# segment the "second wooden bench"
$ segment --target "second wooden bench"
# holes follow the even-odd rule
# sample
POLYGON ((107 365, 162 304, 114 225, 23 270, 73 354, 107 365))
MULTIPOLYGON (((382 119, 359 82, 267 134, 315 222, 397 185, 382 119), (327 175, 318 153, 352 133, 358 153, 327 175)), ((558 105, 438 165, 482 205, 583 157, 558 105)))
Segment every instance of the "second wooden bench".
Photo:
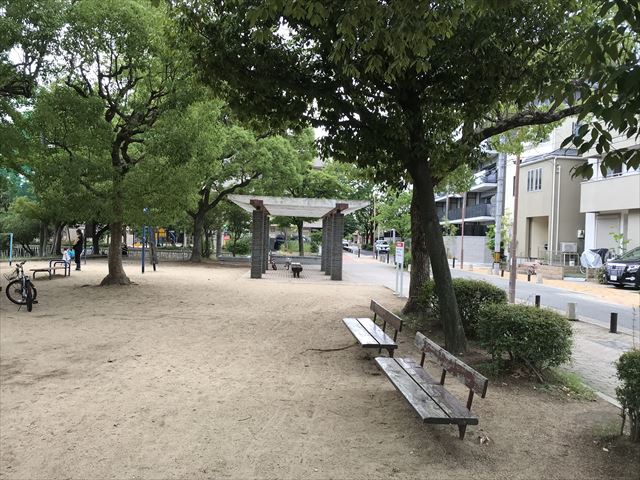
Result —
POLYGON ((475 392, 485 398, 489 380, 476 371, 420 333, 418 332, 415 339, 416 345, 423 354, 419 365, 411 359, 378 357, 374 359, 395 387, 402 395, 416 412, 424 423, 437 424, 458 424, 460 439, 464 439, 467 425, 478 425, 478 418, 470 411, 475 392), (466 405, 445 389, 444 384, 447 373, 459 377, 460 381, 470 389, 466 405), (426 354, 430 355, 442 368, 440 382, 423 369, 426 354))

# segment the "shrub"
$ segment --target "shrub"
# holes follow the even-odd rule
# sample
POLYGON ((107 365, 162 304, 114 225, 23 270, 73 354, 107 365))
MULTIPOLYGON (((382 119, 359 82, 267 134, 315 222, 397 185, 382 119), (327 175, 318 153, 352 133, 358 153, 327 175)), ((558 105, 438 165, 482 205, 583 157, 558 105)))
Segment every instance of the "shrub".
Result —
POLYGON ((640 350, 633 350, 623 353, 616 364, 617 370, 617 375, 621 382, 620 386, 616 388, 616 394, 623 408, 623 422, 627 415, 630 419, 631 435, 633 442, 640 442, 640 350))
MULTIPOLYGON (((474 280, 462 279, 452 279, 453 285, 463 326, 468 337, 475 338, 480 309, 484 306, 494 304, 507 304, 507 297, 505 291, 487 282, 474 280)), ((427 281, 423 286, 420 298, 420 302, 421 306, 429 310, 439 319, 439 307, 435 287, 435 282, 431 281, 427 281)))
POLYGON ((532 306, 507 304, 486 306, 480 311, 478 326, 478 338, 491 354, 495 366, 499 369, 504 369, 509 366, 521 366, 540 375, 541 371, 553 366, 557 366, 569 360, 571 355, 572 331, 569 322, 559 314, 547 309, 536 308, 532 306), (511 365, 505 363, 505 353, 510 358, 511 365))
POLYGON ((241 255, 246 255, 250 253, 251 249, 250 238, 243 237, 234 243, 228 244, 228 251, 234 255, 232 256, 241 255))

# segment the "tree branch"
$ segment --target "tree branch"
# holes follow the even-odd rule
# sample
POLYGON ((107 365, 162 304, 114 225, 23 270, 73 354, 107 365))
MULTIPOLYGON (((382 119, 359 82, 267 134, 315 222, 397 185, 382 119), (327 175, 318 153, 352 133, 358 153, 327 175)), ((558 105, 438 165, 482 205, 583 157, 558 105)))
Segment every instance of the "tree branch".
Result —
POLYGON ((489 138, 515 128, 524 126, 548 124, 579 113, 583 110, 581 105, 576 105, 561 110, 544 112, 532 111, 520 112, 510 117, 499 120, 492 125, 482 128, 476 128, 470 133, 462 136, 458 143, 463 144, 477 144, 489 138))

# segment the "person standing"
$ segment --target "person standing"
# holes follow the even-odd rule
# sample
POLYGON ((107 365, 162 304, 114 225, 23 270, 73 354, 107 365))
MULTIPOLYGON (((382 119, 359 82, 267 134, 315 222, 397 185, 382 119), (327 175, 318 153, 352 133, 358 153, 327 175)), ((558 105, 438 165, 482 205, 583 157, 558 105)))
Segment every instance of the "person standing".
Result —
POLYGON ((76 269, 77 271, 81 270, 80 265, 81 258, 81 254, 83 250, 84 244, 84 237, 82 232, 79 228, 76 231, 77 236, 75 241, 73 245, 73 248, 75 256, 74 256, 76 264, 76 269))

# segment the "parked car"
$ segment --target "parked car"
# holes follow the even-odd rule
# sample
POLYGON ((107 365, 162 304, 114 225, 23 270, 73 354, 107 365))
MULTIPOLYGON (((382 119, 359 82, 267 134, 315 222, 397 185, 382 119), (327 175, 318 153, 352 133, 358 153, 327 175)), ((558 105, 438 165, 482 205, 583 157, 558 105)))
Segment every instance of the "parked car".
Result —
POLYGON ((388 253, 389 251, 389 243, 385 240, 377 240, 375 244, 375 250, 379 253, 388 253))
POLYGON ((349 250, 349 241, 343 238, 342 243, 343 250, 349 250))
POLYGON ((635 287, 640 289, 640 247, 637 247, 614 259, 606 262, 606 279, 608 284, 612 284, 617 288, 621 288, 626 285, 635 287))

